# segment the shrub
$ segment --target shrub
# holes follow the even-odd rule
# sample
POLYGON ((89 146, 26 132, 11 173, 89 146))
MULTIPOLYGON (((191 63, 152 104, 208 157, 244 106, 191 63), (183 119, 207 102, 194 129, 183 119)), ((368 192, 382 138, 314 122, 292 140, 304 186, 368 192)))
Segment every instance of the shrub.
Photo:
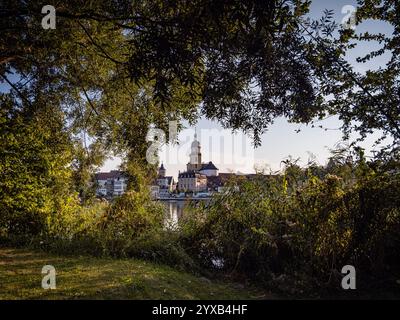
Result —
POLYGON ((105 252, 112 255, 126 255, 125 251, 127 244, 141 237, 143 234, 156 233, 162 231, 163 223, 164 210, 161 205, 151 201, 146 192, 136 192, 132 191, 127 193, 116 199, 114 203, 107 209, 100 219, 99 225, 96 231, 101 240, 102 246, 105 252))
POLYGON ((266 285, 279 283, 280 287, 293 289, 297 286, 300 291, 327 288, 339 288, 338 276, 343 266, 347 264, 354 265, 362 278, 369 279, 378 270, 381 277, 385 277, 389 270, 398 272, 400 265, 395 257, 400 256, 400 209, 400 179, 399 174, 378 173, 372 170, 359 173, 356 181, 328 174, 321 178, 309 175, 289 187, 285 176, 275 178, 262 176, 255 180, 235 181, 227 193, 218 195, 210 205, 195 209, 182 225, 180 242, 202 267, 217 269, 216 261, 223 261, 222 268, 225 272, 237 275, 243 275, 266 285))

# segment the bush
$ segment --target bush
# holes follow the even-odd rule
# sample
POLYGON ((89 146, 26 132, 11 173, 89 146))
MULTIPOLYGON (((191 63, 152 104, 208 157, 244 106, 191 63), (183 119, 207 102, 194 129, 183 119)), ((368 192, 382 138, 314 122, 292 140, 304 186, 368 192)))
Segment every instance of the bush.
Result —
POLYGON ((359 173, 356 180, 328 174, 320 178, 308 174, 294 185, 289 185, 285 177, 260 176, 256 179, 233 182, 228 192, 217 196, 210 205, 195 209, 182 225, 180 242, 202 267, 213 269, 219 268, 233 275, 243 275, 266 285, 278 286, 294 291, 297 285, 299 291, 327 288, 338 288, 341 268, 347 264, 355 265, 360 278, 371 279, 376 272, 383 278, 391 272, 398 272, 400 264, 395 257, 400 256, 400 209, 400 176, 368 170, 359 173), (214 262, 223 261, 222 266, 214 262))
POLYGON ((144 234, 156 233, 162 231, 163 223, 164 210, 161 205, 151 201, 148 197, 147 193, 141 192, 132 192, 127 193, 116 199, 114 203, 107 209, 101 218, 97 230, 98 236, 101 240, 102 246, 105 253, 113 255, 126 255, 126 246, 140 237, 144 234))
POLYGON ((179 244, 177 234, 164 228, 164 215, 165 209, 161 204, 151 201, 147 193, 131 191, 120 196, 112 203, 97 201, 88 206, 81 206, 77 197, 67 198, 58 211, 47 220, 47 231, 40 236, 31 239, 31 243, 49 251, 66 254, 86 254, 119 257, 132 257, 141 258, 181 268, 195 270, 196 268, 192 260, 186 253, 179 244))
POLYGON ((197 271, 200 272, 200 270, 178 241, 178 234, 172 231, 165 230, 155 233, 148 233, 142 234, 139 238, 129 241, 128 242, 125 248, 125 252, 127 256, 141 258, 155 262, 169 265, 176 268, 183 270, 197 271))

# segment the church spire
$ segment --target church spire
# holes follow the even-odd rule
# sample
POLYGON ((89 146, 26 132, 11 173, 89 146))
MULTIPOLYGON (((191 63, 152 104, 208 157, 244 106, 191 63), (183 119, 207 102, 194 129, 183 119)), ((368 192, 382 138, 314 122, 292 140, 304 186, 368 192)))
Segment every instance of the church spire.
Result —
POLYGON ((201 167, 201 148, 200 143, 197 139, 197 128, 195 127, 194 141, 193 141, 191 145, 190 160, 187 166, 187 171, 196 171, 200 169, 201 167))

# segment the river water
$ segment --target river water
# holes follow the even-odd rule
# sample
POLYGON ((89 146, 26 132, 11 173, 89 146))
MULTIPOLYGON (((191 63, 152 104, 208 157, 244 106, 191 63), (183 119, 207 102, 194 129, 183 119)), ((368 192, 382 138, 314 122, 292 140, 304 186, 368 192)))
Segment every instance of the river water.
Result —
POLYGON ((165 222, 166 226, 175 227, 179 225, 179 221, 184 214, 187 213, 188 206, 198 203, 199 201, 209 203, 210 199, 206 198, 207 199, 198 199, 194 200, 188 199, 176 199, 170 200, 172 199, 163 199, 157 200, 161 202, 165 205, 166 211, 165 222))
POLYGON ((165 224, 168 226, 175 227, 179 224, 178 223, 184 212, 184 208, 189 204, 184 201, 176 200, 168 200, 166 201, 162 201, 166 208, 165 224))

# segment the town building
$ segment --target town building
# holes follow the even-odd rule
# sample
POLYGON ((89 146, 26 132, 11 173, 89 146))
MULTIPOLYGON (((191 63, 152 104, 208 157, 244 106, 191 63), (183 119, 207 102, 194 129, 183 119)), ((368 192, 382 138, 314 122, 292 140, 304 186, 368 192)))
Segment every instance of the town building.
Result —
POLYGON ((217 177, 219 173, 219 169, 210 161, 207 163, 203 163, 202 160, 201 147, 200 143, 197 139, 197 133, 195 133, 194 140, 191 145, 191 151, 189 157, 189 163, 187 163, 187 170, 183 172, 179 172, 177 189, 182 192, 200 192, 209 191, 209 186, 208 179, 212 177, 217 177))
MULTIPOLYGON (((175 185, 174 180, 172 176, 166 176, 166 170, 163 164, 163 162, 158 170, 158 175, 154 184, 152 185, 158 186, 158 196, 162 197, 167 196, 175 190, 175 185)), ((153 188, 154 193, 156 189, 153 188)))
POLYGON ((126 175, 123 171, 113 170, 109 172, 100 172, 95 174, 95 181, 97 186, 96 191, 96 195, 100 197, 111 198, 116 197, 114 196, 119 196, 126 192, 127 189, 128 179, 126 175))
MULTIPOLYGON (((197 135, 195 132, 194 139, 191 145, 191 151, 189 157, 189 161, 186 166, 186 171, 178 173, 178 182, 175 184, 174 177, 166 175, 166 168, 162 162, 159 168, 157 176, 149 187, 152 198, 156 199, 163 198, 169 198, 176 191, 182 194, 185 193, 206 194, 210 195, 214 192, 225 192, 233 187, 228 182, 233 180, 250 179, 270 179, 277 176, 271 175, 245 174, 224 173, 220 173, 218 168, 211 161, 203 163, 202 160, 201 147, 200 143, 197 139, 197 135)), ((107 173, 101 172, 96 174, 97 191, 96 192, 98 196, 110 198, 123 194, 126 190, 127 184, 127 178, 122 171, 115 170, 107 173)))
POLYGON ((179 191, 184 192, 198 192, 207 191, 207 176, 196 171, 187 171, 185 172, 179 173, 178 178, 178 185, 177 187, 179 191))

